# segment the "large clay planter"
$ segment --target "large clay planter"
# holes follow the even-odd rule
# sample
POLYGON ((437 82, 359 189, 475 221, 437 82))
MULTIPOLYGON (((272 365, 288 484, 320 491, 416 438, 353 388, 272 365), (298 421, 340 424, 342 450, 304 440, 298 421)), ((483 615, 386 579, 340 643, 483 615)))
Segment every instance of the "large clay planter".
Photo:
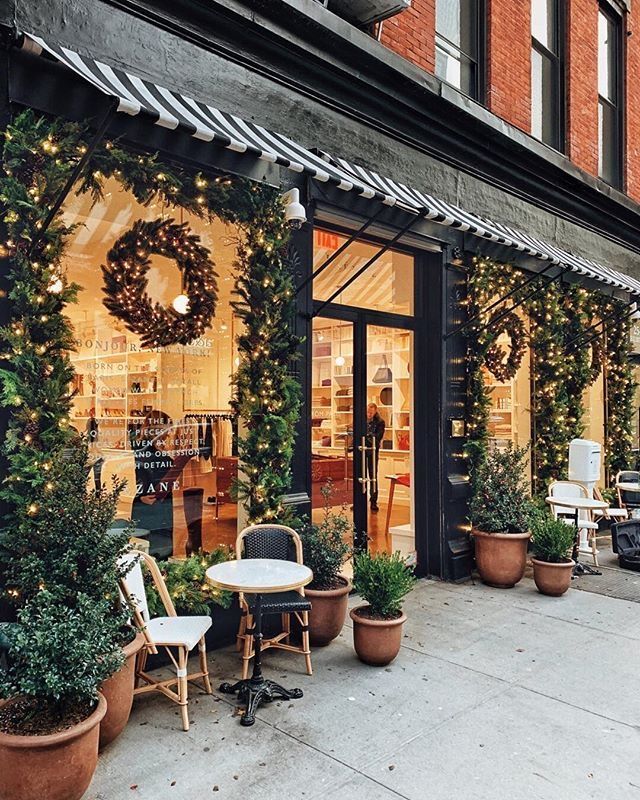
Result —
POLYGON ((96 768, 98 755, 99 725, 105 714, 107 705, 105 700, 100 694, 98 706, 87 719, 67 730, 47 735, 22 736, 0 733, 0 797, 4 800, 80 800, 89 786, 96 768))
POLYGON ((542 594, 557 597, 563 595, 569 588, 571 581, 572 572, 575 562, 569 558, 566 562, 557 563, 547 562, 532 558, 535 585, 542 594))
POLYGON ((520 533, 487 533, 473 529, 472 534, 475 540, 475 552, 476 564, 481 578, 484 583, 497 588, 511 588, 522 579, 525 570, 527 549, 528 542, 531 536, 530 532, 520 533))
POLYGON ((348 605, 348 598, 352 587, 350 582, 344 578, 339 578, 344 585, 336 589, 327 590, 305 589, 305 596, 311 600, 312 608, 309 614, 309 624, 310 642, 313 647, 326 646, 340 634, 345 621, 348 605))
POLYGON ((398 618, 391 620, 373 620, 359 615, 358 611, 369 606, 363 605, 351 610, 350 616, 354 624, 353 630, 354 648, 359 659, 365 663, 374 666, 385 666, 393 661, 399 652, 402 638, 403 624, 407 619, 404 613, 398 618))
POLYGON ((101 749, 117 738, 124 729, 129 719, 133 702, 135 674, 135 662, 137 654, 144 645, 145 639, 143 633, 138 633, 133 641, 126 645, 123 649, 125 656, 125 662, 121 669, 115 673, 103 683, 100 689, 107 702, 107 711, 100 725, 99 745, 101 749))

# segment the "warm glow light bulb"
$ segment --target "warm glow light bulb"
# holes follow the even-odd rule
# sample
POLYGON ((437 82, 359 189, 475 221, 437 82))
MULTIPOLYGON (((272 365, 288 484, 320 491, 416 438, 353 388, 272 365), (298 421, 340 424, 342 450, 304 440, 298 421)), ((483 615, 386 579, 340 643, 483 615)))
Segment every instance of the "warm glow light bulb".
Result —
POLYGON ((175 311, 180 314, 184 315, 188 313, 190 306, 190 302, 189 297, 184 294, 180 294, 173 299, 172 305, 175 311))
POLYGON ((345 363, 345 358, 342 356, 337 356, 335 359, 335 365, 338 366, 343 366, 345 363))

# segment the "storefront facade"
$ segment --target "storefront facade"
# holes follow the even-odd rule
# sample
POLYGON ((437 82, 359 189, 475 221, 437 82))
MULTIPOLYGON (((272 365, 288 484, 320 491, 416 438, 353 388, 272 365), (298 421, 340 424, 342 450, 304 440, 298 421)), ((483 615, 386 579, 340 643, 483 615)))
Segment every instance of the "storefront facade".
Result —
MULTIPOLYGON (((418 71, 312 1, 265 3, 251 11, 241 2, 183 6, 112 1, 8 5, 2 20, 5 39, 5 124, 24 108, 98 127, 109 109, 112 79, 90 66, 98 61, 142 79, 140 91, 157 85, 292 139, 288 162, 192 134, 171 117, 159 121, 144 113, 112 113, 102 133, 133 154, 159 152, 161 162, 178 163, 198 180, 200 175, 298 189, 308 222, 292 233, 288 253, 296 295, 295 334, 302 339, 289 371, 301 388, 302 402, 286 502, 305 513, 320 514, 327 478, 333 483, 332 505, 344 505, 360 538, 384 548, 403 540, 416 551, 419 572, 456 580, 469 575, 473 558, 467 534, 468 469, 464 452, 468 407, 467 276, 475 254, 585 286, 628 303, 638 290, 638 208, 630 201, 604 194, 539 146, 498 133, 487 111, 466 107, 451 89, 418 71), (383 423, 375 455, 369 451, 367 408, 374 404, 383 423), (553 247, 605 265, 605 272, 577 262, 570 269, 553 247), (74 68, 54 54, 60 44, 79 57, 74 68), (530 235, 527 242, 485 218, 494 218, 530 235), (632 277, 607 275, 610 264, 632 277), (487 133, 494 129, 494 148, 485 147, 487 133), (405 185, 428 195, 407 194, 405 185)), ((230 217, 211 222, 183 210, 144 203, 120 182, 107 180, 99 203, 71 194, 64 202, 65 223, 76 226, 63 262, 67 279, 84 287, 69 312, 75 336, 72 426, 89 436, 95 451, 94 482, 112 473, 128 480, 118 516, 133 519, 158 555, 180 555, 196 547, 231 543, 244 518, 229 488, 243 466, 237 448, 230 376, 241 363, 236 341, 241 329, 233 309, 238 231, 230 217), (186 343, 147 346, 144 330, 133 332, 104 302, 102 265, 109 265, 109 252, 137 221, 167 222, 186 224, 215 262, 217 306, 198 336, 186 343)), ((495 382, 491 438, 525 444, 531 439, 529 363, 525 353, 516 378, 495 382)), ((161 256, 147 275, 155 303, 175 307, 186 287, 161 256)), ((597 438, 604 425, 604 383, 592 385, 587 434, 597 438)), ((174 103, 151 88, 150 106, 174 103)), ((283 152, 277 135, 268 141, 276 154, 283 152)), ((253 132, 239 126, 236 133, 252 141, 253 132)))

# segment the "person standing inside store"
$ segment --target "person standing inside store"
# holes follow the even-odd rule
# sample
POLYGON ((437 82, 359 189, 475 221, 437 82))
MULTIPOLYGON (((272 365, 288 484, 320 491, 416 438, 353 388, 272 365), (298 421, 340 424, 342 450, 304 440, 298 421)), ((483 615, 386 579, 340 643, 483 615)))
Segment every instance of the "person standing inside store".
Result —
POLYGON ((379 414, 377 405, 374 403, 369 403, 367 407, 367 418, 366 441, 368 449, 366 454, 367 472, 367 477, 371 480, 370 485, 370 507, 372 512, 376 512, 380 509, 377 504, 378 494, 378 484, 377 475, 378 471, 379 451, 381 447, 385 429, 385 421, 379 414), (372 449, 375 445, 375 451, 372 449))

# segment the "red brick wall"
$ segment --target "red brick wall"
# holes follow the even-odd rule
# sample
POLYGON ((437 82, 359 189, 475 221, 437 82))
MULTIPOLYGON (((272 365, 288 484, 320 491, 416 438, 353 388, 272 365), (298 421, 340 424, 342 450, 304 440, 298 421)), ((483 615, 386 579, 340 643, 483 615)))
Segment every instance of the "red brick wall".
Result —
POLYGON ((626 124, 626 188, 629 195, 636 201, 640 201, 640 21, 637 7, 633 5, 633 13, 627 16, 627 30, 631 35, 626 38, 626 109, 627 113, 626 124))
POLYGON ((566 153, 575 164, 593 175, 597 175, 598 165, 598 103, 597 80, 598 0, 571 0, 568 4, 566 56, 567 67, 566 76, 567 101, 567 144, 566 153))
POLYGON ((413 0, 411 7, 402 13, 384 21, 381 39, 382 44, 412 62, 419 67, 433 73, 435 69, 435 0, 413 0))
POLYGON ((488 14, 487 25, 487 79, 486 100, 488 108, 494 113, 522 130, 529 132, 531 123, 530 95, 531 91, 531 28, 530 3, 525 0, 488 0, 487 5, 488 14))

